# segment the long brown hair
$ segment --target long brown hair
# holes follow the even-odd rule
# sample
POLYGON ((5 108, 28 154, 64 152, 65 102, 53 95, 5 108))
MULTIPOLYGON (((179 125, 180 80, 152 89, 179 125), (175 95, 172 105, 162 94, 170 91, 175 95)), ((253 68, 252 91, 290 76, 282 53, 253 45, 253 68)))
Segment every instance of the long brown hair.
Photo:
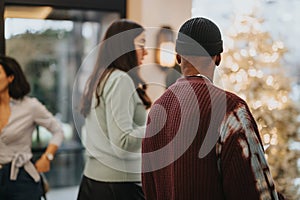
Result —
MULTIPOLYGON (((97 89, 104 78, 111 72, 116 69, 118 69, 127 72, 129 71, 138 65, 136 53, 134 43, 134 39, 144 31, 144 28, 140 25, 132 21, 124 19, 121 19, 111 24, 105 34, 103 41, 101 42, 97 60, 92 73, 89 78, 85 86, 85 87, 81 102, 81 108, 80 112, 86 117, 89 113, 91 109, 91 104, 94 91, 97 99, 96 108, 100 103, 100 97, 101 95, 97 89)), ((136 86, 143 82, 141 78, 135 73, 129 73, 130 76, 136 78, 133 78, 136 86)), ((144 104, 148 107, 145 103, 145 97, 149 97, 145 94, 140 94, 138 87, 136 87, 138 93, 144 104)), ((150 103, 151 106, 151 100, 150 103)))

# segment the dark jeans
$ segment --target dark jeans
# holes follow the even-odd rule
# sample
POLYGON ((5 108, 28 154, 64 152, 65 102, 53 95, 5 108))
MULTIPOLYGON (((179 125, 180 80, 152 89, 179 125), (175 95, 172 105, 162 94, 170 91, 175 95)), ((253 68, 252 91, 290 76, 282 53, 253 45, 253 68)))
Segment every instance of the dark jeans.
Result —
POLYGON ((11 165, 9 164, 5 164, 0 170, 0 200, 39 200, 41 199, 42 191, 41 182, 36 183, 30 175, 25 171, 23 167, 19 169, 19 172, 16 180, 14 181, 10 180, 10 171, 11 165))
POLYGON ((78 195, 77 200, 144 200, 144 195, 141 187, 132 182, 106 182, 96 181, 84 176, 83 177, 80 186, 78 195))

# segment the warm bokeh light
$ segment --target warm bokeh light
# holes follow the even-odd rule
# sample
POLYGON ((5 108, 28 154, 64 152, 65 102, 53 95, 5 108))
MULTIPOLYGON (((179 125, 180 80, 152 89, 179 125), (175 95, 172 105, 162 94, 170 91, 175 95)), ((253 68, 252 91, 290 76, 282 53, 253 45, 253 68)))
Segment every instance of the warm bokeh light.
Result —
POLYGON ((172 42, 164 42, 160 44, 160 46, 159 51, 160 49, 159 57, 159 61, 161 66, 169 67, 173 67, 175 64, 175 56, 176 58, 175 49, 175 44, 172 42))
POLYGON ((236 17, 232 27, 228 28, 229 45, 226 50, 223 57, 222 73, 223 73, 221 80, 225 88, 235 93, 247 102, 257 123, 266 154, 275 182, 280 183, 277 189, 293 200, 300 199, 300 195, 297 194, 297 189, 293 183, 295 177, 300 177, 297 161, 300 156, 300 151, 295 149, 291 149, 289 145, 291 142, 300 140, 300 124, 298 119, 300 119, 300 105, 293 101, 290 96, 292 81, 286 73, 286 65, 283 58, 286 51, 285 46, 281 41, 273 39, 270 34, 262 30, 262 20, 251 15, 236 17))

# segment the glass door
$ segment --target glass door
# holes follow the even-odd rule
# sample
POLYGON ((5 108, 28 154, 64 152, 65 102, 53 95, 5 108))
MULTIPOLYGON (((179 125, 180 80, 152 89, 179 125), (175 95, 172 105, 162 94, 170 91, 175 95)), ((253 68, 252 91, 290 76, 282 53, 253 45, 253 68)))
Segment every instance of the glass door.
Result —
MULTIPOLYGON (((65 140, 54 161, 52 169, 47 176, 52 187, 57 187, 78 184, 82 173, 84 161, 82 151, 83 148, 80 139, 80 128, 75 128, 72 112, 72 98, 73 86, 77 72, 81 65, 83 60, 94 47, 99 43, 106 28, 113 21, 120 18, 120 14, 116 12, 106 12, 91 10, 61 9, 48 6, 14 6, 5 6, 4 16, 5 44, 5 49, 6 55, 13 57, 20 63, 30 83, 32 89, 30 95, 39 99, 53 114, 62 124, 65 134, 65 140)), ((45 129, 38 126, 33 136, 33 148, 37 155, 45 148, 51 136, 45 129)))

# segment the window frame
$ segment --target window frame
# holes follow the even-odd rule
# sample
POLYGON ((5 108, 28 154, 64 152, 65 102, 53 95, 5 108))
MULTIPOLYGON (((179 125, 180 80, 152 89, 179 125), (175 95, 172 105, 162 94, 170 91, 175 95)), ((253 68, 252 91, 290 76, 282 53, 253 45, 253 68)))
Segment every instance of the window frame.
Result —
POLYGON ((98 11, 115 12, 119 13, 121 18, 126 18, 126 8, 127 0, 114 0, 110 1, 100 0, 94 1, 96 0, 63 0, 65 1, 57 0, 5 0, 0 2, 0 54, 5 54, 5 21, 4 16, 5 6, 9 6, 13 5, 18 6, 50 6, 55 8, 68 9, 92 10, 98 11))

